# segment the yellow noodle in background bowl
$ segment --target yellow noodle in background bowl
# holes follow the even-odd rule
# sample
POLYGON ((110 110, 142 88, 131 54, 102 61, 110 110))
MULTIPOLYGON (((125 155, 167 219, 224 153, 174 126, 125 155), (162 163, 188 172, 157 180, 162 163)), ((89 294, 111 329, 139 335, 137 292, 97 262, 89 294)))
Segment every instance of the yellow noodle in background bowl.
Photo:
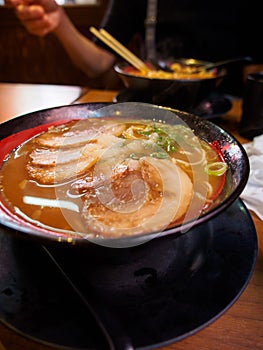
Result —
POLYGON ((132 67, 128 67, 127 70, 128 73, 138 76, 146 77, 152 79, 191 79, 189 80, 198 79, 204 79, 215 78, 217 75, 217 70, 206 70, 204 69, 200 71, 196 72, 196 67, 192 66, 184 66, 178 63, 173 63, 168 67, 174 72, 168 72, 160 69, 158 70, 151 70, 140 71, 132 67))

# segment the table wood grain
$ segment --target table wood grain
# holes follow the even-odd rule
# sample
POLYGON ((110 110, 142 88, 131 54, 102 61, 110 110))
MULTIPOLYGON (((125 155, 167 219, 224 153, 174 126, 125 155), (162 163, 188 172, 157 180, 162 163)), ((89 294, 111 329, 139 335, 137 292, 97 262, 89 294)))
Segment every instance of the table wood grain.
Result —
MULTIPOLYGON (((258 256, 254 272, 248 285, 237 301, 219 318, 209 326, 183 340, 158 349, 161 350, 263 350, 263 222, 251 211, 251 215, 256 228, 258 239, 258 256)), ((0 324, 0 349, 11 350, 54 350, 56 349, 25 338, 6 326, 0 324)), ((232 134, 242 143, 249 141, 240 137, 237 131, 241 113, 241 100, 234 100, 232 109, 225 115, 220 118, 220 125, 225 129, 232 134)), ((73 103, 98 102, 111 102, 116 94, 116 91, 93 90, 88 90, 73 103)), ((11 106, 20 114, 18 105, 11 106)), ((2 103, 0 106, 0 116, 3 115, 2 103)), ((38 104, 34 103, 31 108, 35 108, 38 104)), ((69 103, 75 101, 74 97, 69 103)))

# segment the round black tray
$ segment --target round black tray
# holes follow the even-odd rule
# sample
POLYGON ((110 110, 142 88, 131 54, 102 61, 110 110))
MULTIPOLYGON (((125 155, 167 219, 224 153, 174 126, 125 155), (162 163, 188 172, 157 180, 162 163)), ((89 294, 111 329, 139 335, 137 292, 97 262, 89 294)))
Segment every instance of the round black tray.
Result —
MULTIPOLYGON (((176 342, 191 335, 209 325, 224 313, 239 297, 247 285, 254 269, 257 253, 257 238, 255 228, 249 213, 241 200, 237 200, 224 212, 208 222, 194 229, 206 231, 211 234, 212 240, 206 261, 197 271, 187 278, 179 279, 172 274, 173 268, 171 259, 168 278, 158 277, 147 261, 147 244, 140 264, 137 260, 133 270, 132 262, 123 266, 120 261, 105 269, 100 264, 99 277, 95 272, 92 283, 97 283, 98 293, 104 293, 100 283, 114 277, 107 291, 107 295, 103 302, 110 304, 110 308, 114 309, 136 349, 152 349, 176 342), (133 288, 127 288, 125 268, 133 272, 133 288)), ((64 265, 85 296, 86 271, 95 270, 97 262, 93 260, 94 266, 82 266, 77 251, 64 249, 57 250, 56 246, 47 249, 39 244, 10 235, 5 227, 0 226, 0 318, 2 322, 26 337, 48 344, 55 348, 107 350, 106 340, 92 315, 65 279, 46 251, 50 251, 63 262, 63 258, 68 262, 64 265)), ((156 260, 160 259, 157 253, 156 260)))
MULTIPOLYGON (((227 112, 231 109, 232 105, 230 98, 222 93, 217 91, 213 91, 203 100, 196 106, 189 109, 186 111, 201 117, 205 119, 214 119, 219 117, 227 112)), ((139 91, 129 90, 130 89, 125 89, 117 93, 114 99, 114 102, 132 102, 130 101, 153 103, 152 99, 145 95, 139 91)), ((168 107, 174 107, 167 104, 163 104, 168 107)))

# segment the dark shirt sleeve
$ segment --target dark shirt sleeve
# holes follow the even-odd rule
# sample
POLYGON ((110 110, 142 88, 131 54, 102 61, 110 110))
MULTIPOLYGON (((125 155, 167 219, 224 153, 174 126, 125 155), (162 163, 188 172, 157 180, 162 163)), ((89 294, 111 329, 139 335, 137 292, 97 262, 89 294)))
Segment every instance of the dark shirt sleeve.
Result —
MULTIPOLYGON (((144 35, 144 22, 146 14, 147 0, 111 0, 110 3, 100 27, 103 28, 124 45, 127 46, 136 33, 141 33, 139 34, 144 35)), ((101 46, 108 49, 105 45, 103 45, 95 38, 95 42, 101 46)))

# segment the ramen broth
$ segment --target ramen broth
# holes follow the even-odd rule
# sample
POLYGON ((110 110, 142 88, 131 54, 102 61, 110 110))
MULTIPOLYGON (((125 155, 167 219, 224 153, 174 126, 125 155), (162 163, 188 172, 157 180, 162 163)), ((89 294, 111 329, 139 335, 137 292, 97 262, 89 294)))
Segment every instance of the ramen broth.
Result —
POLYGON ((189 128, 182 125, 171 126, 161 122, 107 118, 90 119, 84 120, 74 120, 59 126, 49 127, 46 131, 34 136, 14 149, 5 159, 0 170, 0 187, 1 201, 11 214, 38 227, 67 234, 88 233, 100 237, 118 237, 124 235, 138 234, 161 229, 180 224, 186 219, 197 217, 206 210, 221 192, 225 181, 226 164, 218 148, 195 136, 189 128), (159 222, 164 213, 169 213, 164 222, 159 222), (170 214, 172 208, 176 207, 176 211, 170 214), (161 209, 160 214, 154 215, 161 209))

